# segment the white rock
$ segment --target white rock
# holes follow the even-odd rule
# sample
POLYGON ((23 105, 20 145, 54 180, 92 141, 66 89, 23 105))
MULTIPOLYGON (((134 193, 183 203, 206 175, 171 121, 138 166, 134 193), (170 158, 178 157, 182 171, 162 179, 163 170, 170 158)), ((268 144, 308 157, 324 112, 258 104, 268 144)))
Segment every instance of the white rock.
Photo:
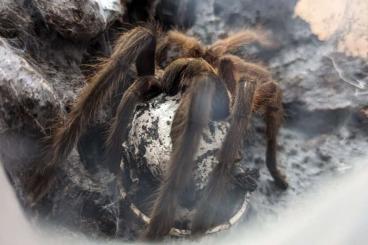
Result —
POLYGON ((0 60, 0 124, 3 130, 9 127, 13 128, 30 123, 22 120, 31 118, 38 128, 42 129, 45 124, 52 119, 53 114, 61 110, 61 105, 52 87, 40 72, 34 67, 18 52, 7 43, 4 39, 0 38, 0 56, 7 58, 0 60), (26 118, 22 117, 22 113, 26 115, 26 118))
MULTIPOLYGON (((165 95, 161 95, 138 109, 133 120, 128 142, 123 143, 125 148, 127 146, 132 155, 132 160, 140 166, 146 165, 155 177, 160 179, 167 172, 172 145, 170 134, 172 121, 179 104, 180 98, 179 96, 170 97, 165 95)), ((198 151, 196 155, 196 165, 194 171, 194 177, 196 188, 201 189, 206 185, 209 175, 213 169, 218 163, 216 155, 221 146, 229 124, 225 122, 210 122, 212 130, 206 128, 203 133, 198 151)))
POLYGON ((122 4, 120 0, 90 0, 98 3, 100 11, 100 13, 103 17, 105 21, 106 25, 108 25, 112 22, 116 20, 117 18, 118 17, 123 15, 124 6, 122 6, 122 4))

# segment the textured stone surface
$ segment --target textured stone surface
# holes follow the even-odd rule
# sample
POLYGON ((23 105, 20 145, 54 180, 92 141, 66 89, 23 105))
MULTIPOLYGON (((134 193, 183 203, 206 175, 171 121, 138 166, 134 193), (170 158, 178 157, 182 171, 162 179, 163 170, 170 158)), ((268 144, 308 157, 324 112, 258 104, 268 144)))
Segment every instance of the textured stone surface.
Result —
MULTIPOLYGON (((153 174, 159 181, 167 173, 172 145, 170 134, 173 117, 180 101, 180 96, 171 97, 160 95, 149 103, 143 106, 137 110, 136 115, 132 123, 132 128, 130 132, 129 139, 123 146, 131 153, 132 161, 138 164, 138 167, 147 166, 153 174)), ((196 164, 194 168, 194 180, 197 189, 203 189, 207 182, 209 175, 218 163, 216 156, 224 139, 228 126, 227 122, 211 122, 211 127, 206 128, 203 133, 199 144, 199 148, 196 157, 195 155, 196 164)))
MULTIPOLYGON (((284 93, 285 121, 280 133, 278 146, 280 167, 288 178, 291 187, 285 192, 279 191, 274 185, 264 163, 265 144, 263 124, 261 118, 255 118, 243 154, 243 166, 253 166, 260 169, 259 189, 251 196, 252 213, 246 218, 261 221, 283 209, 288 200, 313 188, 314 184, 331 176, 338 176, 352 168, 351 158, 365 155, 368 145, 367 102, 367 61, 360 58, 352 58, 337 52, 336 43, 319 41, 312 33, 308 24, 294 15, 296 0, 278 1, 239 1, 205 0, 198 2, 196 23, 188 32, 198 37, 205 43, 211 42, 233 30, 260 24, 274 36, 277 49, 261 50, 255 45, 240 50, 236 53, 251 60, 261 61, 270 66, 274 78, 279 81, 284 93)), ((74 0, 65 12, 62 5, 52 8, 53 1, 32 1, 35 6, 27 6, 21 1, 2 1, 0 5, 0 12, 5 14, 0 17, 0 34, 4 39, 0 39, 0 55, 7 58, 0 60, 0 111, 1 115, 0 156, 19 194, 19 176, 31 156, 39 152, 39 138, 28 136, 28 129, 32 128, 42 134, 41 129, 46 128, 48 121, 54 118, 53 110, 66 111, 85 80, 82 64, 98 55, 106 55, 106 41, 110 45, 109 40, 98 41, 98 33, 109 34, 97 3, 82 1, 78 4, 88 6, 79 13, 87 18, 74 19, 70 11, 78 11, 74 0), (97 37, 89 42, 76 42, 65 39, 60 34, 73 40, 97 37), (14 9, 22 15, 11 15, 4 10, 14 9), (66 17, 64 22, 60 22, 62 14, 66 17), (37 9, 41 10, 42 15, 37 15, 37 9)), ((37 209, 41 217, 74 230, 80 230, 90 234, 133 238, 141 228, 123 203, 117 203, 113 190, 113 177, 102 165, 104 125, 95 125, 89 128, 77 148, 59 173, 60 179, 45 200, 37 209)), ((154 149, 158 147, 157 139, 167 146, 169 124, 165 124, 168 114, 163 115, 157 123, 153 116, 149 132, 137 126, 138 119, 143 120, 147 114, 161 114, 160 110, 148 106, 138 109, 131 137, 133 144, 127 149, 138 147, 145 140, 144 149, 138 149, 137 156, 144 154, 155 162, 167 158, 168 147, 162 147, 162 156, 154 149), (142 137, 134 139, 134 132, 142 137)), ((176 105, 160 103, 161 108, 172 105, 171 115, 176 105)), ((152 163, 151 169, 155 174, 155 169, 152 163)))
POLYGON ((0 35, 11 38, 15 36, 19 35, 20 32, 29 32, 32 26, 32 22, 30 17, 28 13, 23 9, 21 5, 22 1, 14 0, 3 0, 0 4, 0 35))
POLYGON ((0 64, 0 120, 1 130, 12 129, 24 126, 22 120, 30 120, 33 122, 28 124, 33 126, 45 133, 45 125, 50 125, 50 120, 55 117, 60 110, 61 106, 59 99, 53 88, 38 69, 37 69, 24 58, 21 53, 12 48, 4 39, 0 38, 0 56, 5 57, 0 64))
POLYGON ((248 216, 249 220, 262 222, 271 215, 277 215, 279 210, 285 208, 286 203, 296 195, 302 195, 306 190, 310 190, 315 184, 324 179, 342 174, 354 167, 351 163, 351 158, 367 155, 366 149, 368 145, 367 134, 367 124, 361 113, 368 103, 367 94, 368 77, 367 60, 362 58, 354 58, 337 51, 337 43, 332 41, 322 42, 313 34, 308 23, 295 16, 294 9, 297 1, 293 0, 281 1, 234 1, 209 0, 201 1, 196 23, 189 32, 198 36, 206 42, 210 42, 232 30, 247 27, 251 27, 259 24, 263 26, 265 30, 271 33, 277 48, 269 50, 261 50, 256 46, 251 46, 238 51, 237 53, 251 60, 261 61, 269 66, 274 77, 280 84, 284 93, 285 121, 279 136, 279 166, 287 176, 291 187, 285 192, 281 192, 272 184, 272 180, 265 166, 265 152, 264 127, 260 120, 254 119, 252 132, 245 147, 243 165, 248 166, 254 166, 260 169, 261 176, 259 182, 259 189, 252 195, 251 202, 254 211, 248 216))
POLYGON ((47 23, 53 28, 65 37, 75 40, 88 40, 96 36, 104 30, 108 24, 120 16, 122 16, 122 7, 119 14, 119 7, 120 5, 118 1, 107 1, 83 0, 79 1, 73 0, 49 1, 39 0, 35 0, 34 3, 47 23))

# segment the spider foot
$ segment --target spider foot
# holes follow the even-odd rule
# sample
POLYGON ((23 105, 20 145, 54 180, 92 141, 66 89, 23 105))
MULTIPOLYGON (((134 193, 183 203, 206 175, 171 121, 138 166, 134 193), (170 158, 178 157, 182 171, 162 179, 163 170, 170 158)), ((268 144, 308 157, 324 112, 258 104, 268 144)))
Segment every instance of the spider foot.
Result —
POLYGON ((274 182, 277 187, 283 190, 284 190, 288 189, 289 185, 286 179, 286 177, 281 174, 278 174, 277 177, 274 177, 274 182))
POLYGON ((245 192, 252 192, 256 190, 257 186, 257 181, 259 177, 259 171, 256 169, 245 168, 245 169, 239 166, 234 166, 232 173, 232 177, 235 185, 245 192))

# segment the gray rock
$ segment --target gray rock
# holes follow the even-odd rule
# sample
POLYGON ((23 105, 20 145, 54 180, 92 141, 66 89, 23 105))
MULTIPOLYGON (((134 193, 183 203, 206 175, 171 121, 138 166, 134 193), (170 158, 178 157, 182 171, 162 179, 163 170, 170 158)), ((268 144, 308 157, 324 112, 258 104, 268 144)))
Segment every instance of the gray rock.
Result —
POLYGON ((114 0, 89 0, 93 2, 94 1, 98 3, 100 12, 100 13, 103 17, 107 27, 112 23, 119 18, 123 17, 125 13, 125 5, 124 1, 114 0))
POLYGON ((189 31, 208 43, 229 32, 244 27, 252 27, 259 24, 271 33, 278 48, 271 50, 263 50, 255 46, 250 46, 235 53, 252 60, 261 61, 269 66, 274 78, 279 81, 284 93, 283 99, 285 110, 285 122, 279 136, 279 165, 288 178, 291 187, 283 194, 272 185, 272 180, 265 166, 265 144, 263 123, 259 120, 255 119, 253 123, 253 132, 249 136, 244 155, 244 165, 259 167, 261 174, 258 191, 254 193, 250 201, 254 209, 247 219, 261 223, 270 216, 277 216, 278 211, 284 208, 287 202, 309 190, 318 182, 332 176, 337 176, 344 173, 354 167, 350 158, 366 156, 367 140, 367 125, 360 112, 367 106, 368 80, 367 60, 349 57, 342 53, 337 52, 336 44, 332 42, 322 42, 312 33, 308 24, 299 18, 294 16, 295 0, 279 1, 231 1, 213 0, 200 1, 196 25, 189 31))
POLYGON ((5 58, 0 63, 0 120, 1 130, 20 128, 24 129, 26 125, 37 128, 45 134, 45 128, 52 120, 62 108, 60 101, 53 88, 40 71, 24 58, 20 51, 17 51, 8 44, 5 39, 0 39, 0 55, 5 58))
POLYGON ((31 18, 24 8, 22 8, 20 4, 23 1, 11 0, 3 0, 0 4, 0 36, 6 37, 8 38, 12 38, 21 34, 25 34, 30 31, 30 30, 33 25, 31 18))
POLYGON ((58 32, 65 37, 74 40, 88 40, 95 37, 100 33, 104 31, 108 25, 123 14, 123 10, 118 1, 108 1, 86 0, 76 1, 78 0, 66 0, 56 1, 34 0, 34 3, 47 23, 58 32))
POLYGON ((268 64, 275 77, 280 83, 284 92, 284 103, 290 103, 297 102, 305 105, 308 110, 314 110, 335 109, 349 107, 360 107, 367 103, 366 95, 368 91, 368 70, 366 61, 358 58, 350 58, 341 53, 336 52, 335 43, 319 41, 316 36, 312 33, 308 24, 299 18, 294 16, 294 8, 297 1, 293 0, 283 1, 282 3, 264 0, 258 1, 234 1, 230 5, 227 1, 215 0, 207 0, 200 3, 200 9, 197 24, 189 31, 207 42, 211 42, 229 31, 260 25, 269 32, 277 48, 273 50, 261 50, 252 46, 236 52, 245 57, 254 57, 268 64))

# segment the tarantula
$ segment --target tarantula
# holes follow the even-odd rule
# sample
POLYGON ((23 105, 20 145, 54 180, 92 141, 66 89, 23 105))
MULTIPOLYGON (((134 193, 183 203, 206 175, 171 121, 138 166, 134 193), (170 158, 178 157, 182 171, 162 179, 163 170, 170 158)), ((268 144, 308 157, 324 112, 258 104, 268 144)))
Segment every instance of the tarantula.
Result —
POLYGON ((56 129, 29 185, 29 196, 34 203, 41 199, 53 182, 59 166, 66 159, 86 127, 96 119, 99 108, 119 88, 123 95, 111 124, 106 142, 106 163, 113 173, 120 172, 121 145, 128 137, 129 125, 132 121, 136 107, 140 103, 148 101, 161 93, 172 95, 181 94, 180 104, 174 116, 170 136, 173 143, 168 172, 161 184, 151 212, 151 221, 145 233, 147 239, 159 239, 167 235, 174 222, 175 209, 181 194, 190 183, 194 164, 194 156, 197 150, 201 133, 208 125, 209 121, 229 121, 230 125, 218 156, 219 163, 213 171, 204 194, 198 203, 191 229, 193 234, 200 234, 216 223, 221 213, 221 203, 231 185, 245 186, 246 178, 242 175, 235 177, 231 171, 239 157, 252 113, 262 113, 266 123, 267 148, 266 153, 266 164, 277 186, 285 190, 288 185, 284 177, 277 168, 276 151, 277 135, 282 119, 282 94, 280 88, 273 80, 269 72, 263 66, 248 62, 229 53, 239 47, 254 42, 264 46, 269 44, 263 33, 259 31, 244 30, 205 47, 198 40, 177 31, 162 33, 153 26, 143 27, 139 26, 125 33, 118 39, 111 57, 102 63, 99 69, 82 92, 64 122, 56 129), (133 77, 127 74, 134 72, 133 77))

